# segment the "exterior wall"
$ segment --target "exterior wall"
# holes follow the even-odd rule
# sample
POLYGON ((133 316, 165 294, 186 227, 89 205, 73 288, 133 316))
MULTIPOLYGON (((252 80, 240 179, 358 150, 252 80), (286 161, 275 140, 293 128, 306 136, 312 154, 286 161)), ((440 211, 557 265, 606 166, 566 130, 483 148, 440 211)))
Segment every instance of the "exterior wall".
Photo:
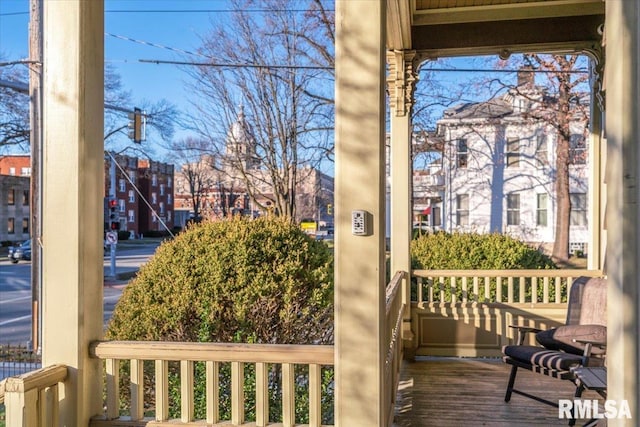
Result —
MULTIPOLYGON (((161 231, 165 230, 161 222, 152 213, 151 208, 157 212, 159 217, 169 229, 173 229, 173 204, 174 176, 173 165, 151 161, 141 160, 135 157, 118 155, 116 159, 118 166, 115 173, 115 187, 114 192, 118 205, 116 210, 121 230, 131 232, 137 236, 148 231, 161 231), (151 205, 149 209, 145 200, 151 205)), ((110 159, 105 164, 105 228, 108 228, 109 215, 106 203, 109 197, 111 181, 110 176, 110 159)))
POLYGON ((8 156, 0 156, 0 175, 25 176, 30 176, 31 172, 30 155, 10 155, 8 156))
POLYGON ((30 179, 26 177, 0 175, 0 242, 4 241, 19 242, 30 238, 30 208, 29 203, 30 197, 30 179))
MULTIPOLYGON (((443 162, 445 171, 444 226, 446 230, 472 231, 481 233, 496 232, 505 233, 531 243, 543 246, 555 240, 555 189, 554 180, 556 135, 550 126, 540 123, 531 123, 513 117, 499 120, 479 119, 460 120, 444 119, 438 122, 444 135, 445 145, 443 162), (519 194, 519 222, 515 225, 508 225, 507 198, 510 193, 519 194), (468 225, 459 225, 457 221, 457 195, 468 195, 468 225), (547 194, 546 225, 537 225, 537 194, 547 194), (507 165, 507 142, 511 139, 519 139, 518 165, 507 165), (460 138, 467 141, 467 167, 458 167, 457 142, 460 138), (546 141, 546 153, 536 152, 540 139, 546 141)), ((570 166, 570 193, 580 193, 587 197, 588 171, 587 162, 570 166)), ((585 250, 588 239, 588 225, 572 225, 570 241, 574 248, 585 250)), ((584 130, 577 125, 572 130, 574 134, 582 135, 584 130)))

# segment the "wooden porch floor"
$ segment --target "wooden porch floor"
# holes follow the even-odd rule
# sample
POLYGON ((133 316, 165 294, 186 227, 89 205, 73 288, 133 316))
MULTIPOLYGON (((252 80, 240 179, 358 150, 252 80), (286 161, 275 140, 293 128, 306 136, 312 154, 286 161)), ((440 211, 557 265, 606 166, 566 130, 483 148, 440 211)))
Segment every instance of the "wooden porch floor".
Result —
MULTIPOLYGON (((482 426, 503 427, 568 426, 568 420, 558 419, 558 409, 513 393, 510 403, 504 402, 504 395, 511 366, 505 364, 499 359, 443 358, 419 358, 414 362, 403 361, 394 427, 423 426, 482 426)), ((524 370, 519 370, 516 379, 516 387, 552 401, 560 399, 573 399, 575 388, 572 383, 547 377, 524 370)), ((594 392, 584 391, 582 399, 597 399, 598 395, 594 392)), ((582 425, 588 420, 578 420, 577 425, 582 425)), ((597 426, 605 425, 602 421, 597 426)))

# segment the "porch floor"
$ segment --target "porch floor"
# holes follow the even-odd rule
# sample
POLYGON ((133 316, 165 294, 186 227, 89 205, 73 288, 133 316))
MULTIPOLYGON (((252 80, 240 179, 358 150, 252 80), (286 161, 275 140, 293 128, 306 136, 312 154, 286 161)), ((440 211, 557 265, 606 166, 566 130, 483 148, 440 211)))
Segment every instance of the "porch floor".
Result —
MULTIPOLYGON (((402 367, 394 427, 423 426, 482 426, 503 427, 568 426, 568 420, 558 418, 558 409, 514 393, 509 403, 503 401, 511 365, 504 364, 501 359, 461 358, 435 358, 418 357, 415 362, 404 361, 402 367)), ((575 388, 571 382, 558 380, 519 369, 516 379, 515 387, 554 402, 560 399, 573 399, 575 388)), ((596 393, 586 390, 581 399, 595 399, 599 397, 596 393)), ((577 425, 582 425, 588 420, 578 420, 577 425)), ((602 420, 597 426, 605 425, 602 420)))

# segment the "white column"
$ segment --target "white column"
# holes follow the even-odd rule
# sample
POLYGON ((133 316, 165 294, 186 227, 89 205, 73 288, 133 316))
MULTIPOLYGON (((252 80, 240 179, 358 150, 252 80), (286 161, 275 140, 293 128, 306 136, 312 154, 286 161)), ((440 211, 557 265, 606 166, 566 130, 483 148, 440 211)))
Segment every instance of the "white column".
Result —
POLYGON ((44 86, 43 247, 43 366, 59 363, 69 366, 69 374, 60 393, 60 425, 68 427, 87 426, 91 416, 101 412, 102 401, 100 364, 88 357, 89 342, 102 338, 103 310, 103 252, 102 245, 104 178, 103 143, 104 4, 102 0, 44 1, 44 86))
POLYGON ((608 426, 636 426, 640 415, 638 402, 640 391, 638 385, 639 367, 639 324, 638 320, 640 303, 638 289, 640 281, 639 266, 640 217, 638 209, 640 160, 639 155, 640 127, 639 91, 640 83, 639 44, 640 3, 633 1, 617 1, 607 0, 606 7, 605 40, 606 46, 605 84, 606 96, 607 178, 607 200, 606 213, 607 241, 605 266, 608 279, 608 337, 607 356, 608 378, 608 398, 619 403, 625 400, 630 404, 632 419, 608 419, 608 426))
POLYGON ((411 271, 410 246, 412 226, 412 211, 411 207, 412 193, 412 170, 411 159, 412 139, 411 110, 413 99, 412 94, 415 80, 412 62, 416 52, 410 51, 389 51, 387 55, 387 61, 389 65, 388 84, 390 111, 390 126, 391 130, 390 141, 390 206, 391 228, 390 244, 391 256, 390 262, 391 272, 391 277, 398 271, 404 271, 408 273, 404 280, 402 290, 403 300, 406 305, 403 326, 403 342, 411 348, 413 337, 410 321, 411 317, 410 286, 409 275, 411 271))
POLYGON ((385 126, 385 81, 384 77, 385 43, 385 0, 337 0, 336 5, 336 111, 335 220, 336 233, 335 256, 335 312, 336 384, 335 413, 336 425, 340 427, 369 427, 386 425, 383 401, 383 371, 386 351, 382 343, 382 325, 385 313, 385 227, 384 208, 385 186, 385 152, 384 148, 385 126), (352 212, 358 210, 367 211, 367 235, 353 235, 351 224, 352 212))

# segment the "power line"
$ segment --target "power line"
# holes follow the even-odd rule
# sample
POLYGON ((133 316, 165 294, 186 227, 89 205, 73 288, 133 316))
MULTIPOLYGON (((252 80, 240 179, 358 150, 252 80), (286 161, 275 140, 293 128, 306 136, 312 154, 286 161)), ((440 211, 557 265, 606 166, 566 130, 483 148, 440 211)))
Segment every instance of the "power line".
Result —
POLYGON ((171 47, 151 42, 148 42, 143 40, 135 39, 125 36, 118 35, 105 32, 105 35, 123 40, 145 45, 148 46, 159 48, 179 53, 183 54, 207 57, 207 56, 196 52, 192 52, 185 50, 171 47))
POLYGON ((589 71, 583 69, 563 71, 555 70, 544 70, 522 69, 481 69, 459 68, 452 69, 440 68, 421 68, 420 71, 453 72, 462 72, 469 73, 473 72, 496 73, 511 73, 515 72, 538 73, 544 73, 563 74, 561 73, 584 74, 589 73, 589 71))
POLYGON ((322 70, 333 70, 335 67, 323 66, 286 65, 262 64, 230 63, 195 62, 185 61, 161 60, 141 59, 138 62, 145 63, 179 65, 201 66, 208 67, 231 68, 258 68, 281 69, 299 69, 322 70))
MULTIPOLYGON (((297 13, 318 12, 318 9, 247 9, 243 10, 233 9, 145 9, 114 9, 112 10, 105 10, 105 13, 234 13, 238 12, 247 13, 275 13, 292 12, 297 13)), ((28 10, 23 12, 14 12, 0 13, 0 17, 10 16, 29 15, 28 10)), ((323 10, 332 12, 336 9, 327 8, 323 10)))

